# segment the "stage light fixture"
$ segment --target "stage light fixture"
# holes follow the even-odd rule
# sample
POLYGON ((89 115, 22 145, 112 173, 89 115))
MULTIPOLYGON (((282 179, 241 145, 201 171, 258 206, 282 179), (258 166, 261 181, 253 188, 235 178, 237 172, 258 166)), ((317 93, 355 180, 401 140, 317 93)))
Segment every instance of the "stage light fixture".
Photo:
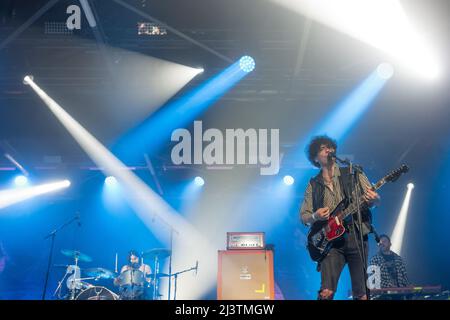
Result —
POLYGON ((392 65, 388 63, 381 63, 377 68, 377 73, 380 78, 385 80, 389 79, 393 76, 394 72, 394 69, 392 65))
POLYGON ((198 186, 203 186, 205 183, 204 179, 198 176, 194 179, 195 184, 198 186))
POLYGON ((33 75, 26 75, 23 80, 23 84, 27 85, 31 84, 29 83, 35 80, 34 79, 33 75))
POLYGON ((241 70, 248 73, 254 70, 255 68, 255 61, 252 57, 248 56, 244 56, 240 59, 239 63, 241 70))
POLYGON ((112 186, 117 184, 117 179, 113 176, 109 176, 105 178, 105 184, 109 186, 112 186))
POLYGON ((294 184, 295 180, 292 176, 288 175, 286 175, 285 177, 284 175, 283 181, 285 185, 289 186, 294 184))
POLYGON ((19 175, 15 177, 14 181, 15 185, 19 187, 27 185, 28 181, 28 178, 25 176, 23 175, 19 175))

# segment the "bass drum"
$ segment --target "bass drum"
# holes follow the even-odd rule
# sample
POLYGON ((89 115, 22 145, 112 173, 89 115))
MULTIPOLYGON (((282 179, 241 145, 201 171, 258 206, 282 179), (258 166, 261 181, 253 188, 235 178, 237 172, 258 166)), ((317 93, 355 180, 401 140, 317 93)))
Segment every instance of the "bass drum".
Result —
POLYGON ((76 300, 119 300, 119 299, 118 295, 117 295, 105 287, 94 286, 82 291, 76 298, 76 300))

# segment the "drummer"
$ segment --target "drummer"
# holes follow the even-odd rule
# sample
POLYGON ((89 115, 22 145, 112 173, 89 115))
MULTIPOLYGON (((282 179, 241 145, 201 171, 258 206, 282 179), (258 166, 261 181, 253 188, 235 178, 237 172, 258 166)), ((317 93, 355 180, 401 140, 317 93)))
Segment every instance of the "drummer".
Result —
POLYGON ((149 265, 141 263, 140 260, 140 254, 135 250, 130 250, 127 257, 128 263, 122 267, 120 272, 121 274, 126 271, 131 270, 139 270, 144 273, 145 276, 147 281, 150 282, 151 280, 150 276, 151 272, 151 269, 149 265))
MULTIPOLYGON (((151 281, 151 269, 149 265, 142 263, 140 263, 140 254, 135 250, 131 250, 130 252, 129 250, 127 261, 128 259, 128 264, 124 265, 121 269, 120 274, 122 274, 127 271, 130 270, 137 270, 141 271, 144 275, 146 280, 150 285, 151 281)), ((120 285, 120 277, 118 277, 113 281, 116 286, 120 285)))

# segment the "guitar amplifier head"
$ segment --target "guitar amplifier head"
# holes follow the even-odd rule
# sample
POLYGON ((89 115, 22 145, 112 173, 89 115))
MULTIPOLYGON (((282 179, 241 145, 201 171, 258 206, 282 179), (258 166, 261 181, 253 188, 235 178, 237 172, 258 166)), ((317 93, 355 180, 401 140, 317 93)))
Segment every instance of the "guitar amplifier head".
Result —
POLYGON ((265 232, 227 232, 227 250, 233 250, 237 249, 248 250, 248 249, 263 250, 265 249, 265 232))

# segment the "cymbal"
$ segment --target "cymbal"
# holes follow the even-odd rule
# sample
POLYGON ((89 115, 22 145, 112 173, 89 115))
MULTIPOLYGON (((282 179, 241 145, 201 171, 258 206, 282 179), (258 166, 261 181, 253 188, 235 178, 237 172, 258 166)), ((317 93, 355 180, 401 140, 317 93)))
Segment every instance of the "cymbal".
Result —
POLYGON ((92 260, 92 258, 80 252, 81 251, 67 249, 63 249, 62 251, 61 249, 61 253, 66 256, 74 259, 78 259, 79 261, 86 262, 91 262, 92 260))
POLYGON ((116 273, 104 268, 88 268, 90 269, 85 269, 84 272, 87 275, 91 277, 93 277, 105 279, 112 279, 117 277, 116 273))
POLYGON ((158 259, 163 259, 171 255, 171 250, 166 249, 162 248, 156 248, 143 253, 142 256, 145 257, 158 257, 158 259))

